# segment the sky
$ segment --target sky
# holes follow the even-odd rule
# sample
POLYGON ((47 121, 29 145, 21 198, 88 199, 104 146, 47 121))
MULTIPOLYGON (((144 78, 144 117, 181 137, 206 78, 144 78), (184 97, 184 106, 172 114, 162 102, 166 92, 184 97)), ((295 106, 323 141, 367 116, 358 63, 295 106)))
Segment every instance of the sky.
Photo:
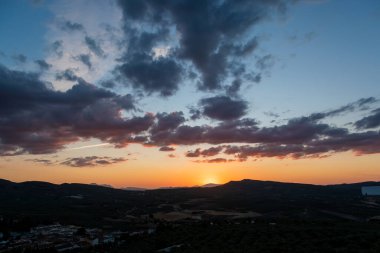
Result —
POLYGON ((376 0, 271 0, 209 0, 82 0, 74 1, 52 0, 2 0, 0 7, 0 178, 18 182, 27 181, 69 182, 106 184, 115 187, 146 187, 189 186, 249 179, 325 184, 380 180, 380 2, 376 0))

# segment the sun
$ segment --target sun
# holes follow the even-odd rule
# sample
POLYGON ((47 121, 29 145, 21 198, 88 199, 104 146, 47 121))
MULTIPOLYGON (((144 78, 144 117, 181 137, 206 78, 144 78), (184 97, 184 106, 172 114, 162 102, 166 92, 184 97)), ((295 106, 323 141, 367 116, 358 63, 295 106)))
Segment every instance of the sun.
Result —
POLYGON ((218 179, 217 181, 216 177, 210 177, 212 176, 208 177, 207 177, 202 180, 202 185, 211 184, 218 184, 218 179))

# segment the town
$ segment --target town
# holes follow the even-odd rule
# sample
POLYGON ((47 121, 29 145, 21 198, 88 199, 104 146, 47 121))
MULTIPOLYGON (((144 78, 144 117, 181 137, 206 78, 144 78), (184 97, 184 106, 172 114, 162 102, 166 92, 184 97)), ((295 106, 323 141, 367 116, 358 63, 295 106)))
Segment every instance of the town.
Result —
POLYGON ((120 233, 116 232, 110 233, 105 233, 100 229, 94 228, 90 229, 72 225, 62 225, 58 223, 57 224, 33 227, 29 232, 9 232, 8 234, 0 233, 0 252, 17 252, 17 250, 24 252, 25 250, 34 251, 52 250, 58 252, 66 252, 95 247, 108 247, 114 244, 116 238, 120 237, 120 233))

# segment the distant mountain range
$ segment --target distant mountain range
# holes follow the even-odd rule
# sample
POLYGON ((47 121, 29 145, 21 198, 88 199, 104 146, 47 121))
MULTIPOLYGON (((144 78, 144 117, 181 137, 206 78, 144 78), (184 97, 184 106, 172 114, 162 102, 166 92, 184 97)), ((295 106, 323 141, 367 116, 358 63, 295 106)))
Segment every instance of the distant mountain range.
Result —
POLYGON ((120 189, 123 189, 121 190, 134 191, 143 191, 147 190, 147 188, 133 187, 125 187, 120 189))
POLYGON ((201 186, 199 187, 207 188, 219 186, 222 184, 209 183, 201 186))
POLYGON ((214 188, 219 191, 227 190, 242 191, 247 190, 245 191, 265 192, 269 191, 273 193, 278 191, 287 190, 284 192, 297 189, 309 192, 321 192, 342 191, 350 193, 358 194, 362 186, 380 186, 380 182, 371 181, 345 184, 321 185, 294 183, 290 183, 271 181, 264 181, 248 179, 244 179, 240 181, 231 181, 225 184, 217 184, 211 183, 199 186, 187 187, 161 187, 156 189, 152 189, 137 187, 126 187, 118 189, 106 184, 98 184, 94 183, 88 184, 70 183, 56 184, 40 181, 28 181, 17 183, 4 179, 0 179, 0 189, 5 190, 14 190, 14 193, 24 189, 25 190, 38 190, 42 191, 45 189, 53 189, 57 191, 72 190, 101 191, 120 192, 120 190, 127 191, 151 191, 151 192, 163 190, 170 190, 187 189, 189 190, 197 188, 214 188), (103 188, 108 188, 107 190, 103 188))
POLYGON ((363 220, 380 214, 380 205, 372 200, 366 200, 361 193, 361 186, 380 186, 380 182, 365 182, 350 184, 343 184, 322 186, 318 185, 251 180, 234 181, 221 185, 208 184, 200 187, 174 188, 149 190, 140 188, 133 188, 117 189, 106 186, 82 184, 53 184, 45 182, 27 182, 17 183, 0 179, 0 216, 33 217, 44 220, 55 220, 96 225, 94 222, 103 222, 105 217, 112 217, 123 214, 136 215, 183 210, 228 210, 251 211, 259 213, 266 217, 286 217, 321 218, 352 217, 356 219, 363 220))
MULTIPOLYGON (((175 189, 188 188, 192 188, 190 187, 172 187, 168 186, 170 187, 161 187, 154 189, 143 188, 137 187, 127 187, 121 188, 122 190, 139 191, 153 190, 166 189, 175 189)), ((208 188, 213 187, 220 186, 222 184, 219 184, 210 183, 203 185, 199 186, 197 185, 192 187, 194 187, 208 188)), ((107 186, 109 185, 99 185, 102 186, 107 186)), ((110 187, 112 188, 112 186, 109 186, 110 187)))

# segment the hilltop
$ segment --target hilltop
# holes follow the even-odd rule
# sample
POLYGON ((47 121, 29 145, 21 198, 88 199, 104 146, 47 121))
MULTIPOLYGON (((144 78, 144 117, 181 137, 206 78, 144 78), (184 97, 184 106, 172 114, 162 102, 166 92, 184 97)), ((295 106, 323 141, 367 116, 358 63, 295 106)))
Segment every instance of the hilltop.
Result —
POLYGON ((122 221, 127 217, 140 217, 148 215, 167 214, 177 217, 184 218, 194 217, 193 213, 200 212, 202 217, 211 216, 219 216, 223 213, 253 213, 258 214, 262 217, 273 218, 280 217, 310 219, 337 219, 364 220, 380 214, 380 205, 374 197, 369 200, 361 195, 361 186, 366 185, 380 185, 380 182, 365 182, 350 184, 341 184, 324 186, 320 185, 251 180, 247 179, 239 181, 232 181, 225 184, 207 187, 172 188, 151 190, 143 189, 137 189, 128 190, 111 188, 106 186, 71 183, 57 184, 36 181, 17 183, 5 180, 0 180, 0 215, 15 217, 31 217, 38 220, 57 221, 85 224, 109 223, 111 217, 113 221, 111 226, 115 225, 115 220, 122 221))

